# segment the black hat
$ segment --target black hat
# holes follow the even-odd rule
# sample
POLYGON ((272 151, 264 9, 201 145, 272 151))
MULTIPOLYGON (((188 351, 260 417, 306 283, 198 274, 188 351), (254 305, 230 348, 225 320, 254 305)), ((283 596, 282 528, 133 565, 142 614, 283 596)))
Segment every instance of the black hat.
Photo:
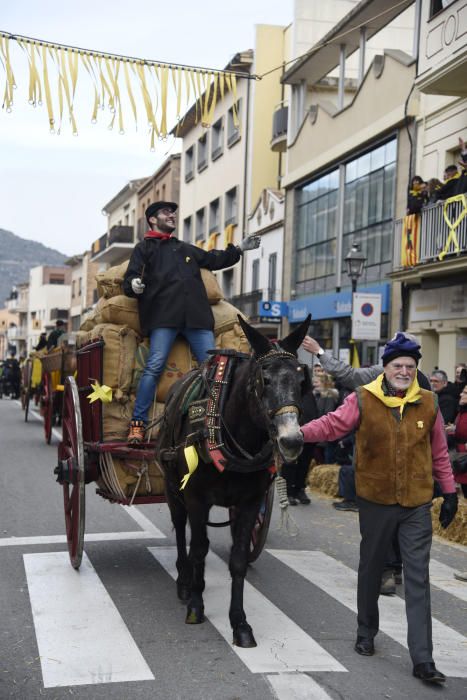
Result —
POLYGON ((391 361, 398 357, 405 356, 411 357, 416 360, 417 365, 421 357, 420 349, 420 345, 400 331, 398 334, 386 344, 382 357, 382 363, 384 367, 391 361))
POLYGON ((167 208, 174 212, 178 209, 178 205, 173 202, 159 201, 149 205, 146 210, 145 213, 146 220, 149 221, 149 218, 156 215, 158 210, 165 208, 167 208))

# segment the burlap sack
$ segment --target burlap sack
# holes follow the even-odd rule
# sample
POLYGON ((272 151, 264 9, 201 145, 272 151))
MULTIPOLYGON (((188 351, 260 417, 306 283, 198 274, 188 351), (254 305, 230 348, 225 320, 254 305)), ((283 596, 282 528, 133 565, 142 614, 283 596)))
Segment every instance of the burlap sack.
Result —
POLYGON ((109 269, 103 272, 98 273, 95 277, 97 284, 98 296, 100 297, 109 298, 123 294, 123 278, 128 266, 128 259, 120 264, 109 269))
POLYGON ((211 309, 214 317, 214 332, 216 336, 224 331, 231 330, 238 322, 238 314, 247 321, 247 317, 231 304, 224 300, 220 300, 217 304, 213 305, 211 309))
MULTIPOLYGON (((103 441, 126 441, 128 435, 130 420, 131 420, 134 406, 134 395, 125 403, 114 401, 102 404, 102 415, 103 441)), ((148 420, 149 424, 158 419, 162 414, 165 407, 165 403, 158 403, 154 402, 148 413, 148 420)), ((160 427, 160 423, 158 423, 151 428, 149 436, 146 433, 146 437, 152 440, 156 440, 160 427)))
MULTIPOLYGON (((136 495, 142 496, 157 495, 164 495, 164 479, 163 475, 155 461, 151 461, 148 465, 148 473, 142 475, 136 495)), ((116 457, 112 457, 113 468, 120 487, 127 498, 131 498, 138 481, 138 473, 133 469, 129 468, 125 460, 116 457)), ((97 483, 99 487, 108 490, 105 482, 102 477, 98 478, 97 483)), ((132 464, 139 465, 136 461, 132 464)))
MULTIPOLYGON (((187 372, 193 367, 193 361, 188 343, 182 338, 178 337, 173 346, 168 357, 165 369, 159 380, 157 388, 156 400, 159 402, 164 402, 170 387, 187 372)), ((136 353, 134 367, 132 387, 132 391, 136 394, 138 385, 147 360, 149 349, 149 340, 145 339, 138 346, 136 353)))
POLYGON ((208 300, 211 305, 214 305, 224 298, 216 276, 209 270, 201 268, 201 275, 207 294, 208 300))
POLYGON ((140 338, 135 331, 127 326, 122 327, 112 324, 99 324, 83 336, 79 334, 79 344, 102 337, 105 344, 103 350, 103 383, 112 388, 113 392, 113 400, 125 403, 128 399, 132 383, 134 359, 140 338))
POLYGON ((250 346, 246 337, 239 323, 236 323, 230 330, 226 330, 216 335, 216 347, 223 349, 233 349, 245 353, 250 353, 250 346))
POLYGON ((125 325, 132 329, 141 336, 141 330, 140 326, 137 300, 123 295, 119 295, 108 298, 103 298, 99 300, 98 308, 95 315, 96 324, 111 324, 123 326, 125 325))

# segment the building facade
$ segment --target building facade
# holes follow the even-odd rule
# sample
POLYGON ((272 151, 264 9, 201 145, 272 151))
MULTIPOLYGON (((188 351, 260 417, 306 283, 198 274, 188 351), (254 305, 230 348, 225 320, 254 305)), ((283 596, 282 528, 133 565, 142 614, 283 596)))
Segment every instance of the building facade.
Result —
POLYGON ((31 351, 37 343, 41 332, 48 332, 55 327, 55 322, 59 319, 64 320, 68 326, 71 303, 71 268, 64 266, 38 266, 29 271, 29 298, 28 307, 27 350, 31 351))

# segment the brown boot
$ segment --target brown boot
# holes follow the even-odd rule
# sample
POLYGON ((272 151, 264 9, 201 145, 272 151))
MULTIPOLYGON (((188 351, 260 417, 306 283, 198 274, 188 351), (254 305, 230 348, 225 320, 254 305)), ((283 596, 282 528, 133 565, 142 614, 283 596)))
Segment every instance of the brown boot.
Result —
POLYGON ((145 425, 143 421, 137 420, 132 420, 130 423, 130 428, 127 440, 128 443, 139 443, 143 442, 145 435, 145 425))

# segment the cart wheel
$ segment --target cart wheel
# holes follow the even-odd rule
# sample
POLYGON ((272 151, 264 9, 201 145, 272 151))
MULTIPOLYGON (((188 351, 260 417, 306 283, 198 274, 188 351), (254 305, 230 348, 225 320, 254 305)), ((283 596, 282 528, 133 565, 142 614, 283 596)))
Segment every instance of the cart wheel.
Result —
POLYGON ((49 373, 45 372, 43 376, 41 403, 44 420, 44 428, 46 443, 50 444, 51 440, 52 428, 53 404, 52 387, 52 381, 49 373))
MULTIPOLYGON (((272 512, 274 497, 274 482, 270 482, 257 515, 255 524, 251 534, 250 543, 250 550, 248 560, 249 563, 253 563, 260 555, 264 547, 267 537, 272 512)), ((231 521, 235 520, 235 508, 230 508, 229 511, 231 521)), ((233 535, 233 524, 231 524, 231 530, 233 535)))
POLYGON ((70 559, 73 568, 78 569, 81 563, 84 543, 85 519, 85 475, 84 452, 81 415, 78 388, 74 378, 70 376, 66 378, 63 400, 63 436, 59 448, 59 459, 67 471, 62 472, 63 479, 62 484, 63 489, 65 518, 67 541, 70 559))

